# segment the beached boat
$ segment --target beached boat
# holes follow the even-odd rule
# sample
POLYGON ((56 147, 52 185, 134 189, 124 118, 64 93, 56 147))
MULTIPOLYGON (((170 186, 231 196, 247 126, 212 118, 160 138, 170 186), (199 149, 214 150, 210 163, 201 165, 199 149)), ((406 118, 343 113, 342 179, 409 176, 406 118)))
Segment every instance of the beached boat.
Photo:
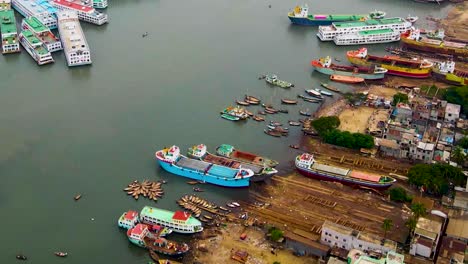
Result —
POLYGON ((5 10, 0 12, 0 28, 2 40, 2 54, 4 54, 20 52, 17 30, 16 26, 16 22, 13 10, 5 10))
POLYGON ((233 121, 238 121, 241 119, 238 117, 232 116, 228 114, 221 114, 221 117, 228 120, 233 121))
POLYGON ((396 180, 388 176, 382 176, 365 172, 357 171, 323 164, 316 161, 311 154, 304 153, 296 157, 295 162, 295 166, 300 173, 307 177, 328 181, 335 181, 346 185, 355 186, 359 186, 381 190, 384 190, 390 187, 396 180))
MULTIPOLYGON (((301 95, 299 95, 297 96, 305 101, 312 103, 318 103, 322 100, 320 98, 320 100, 314 97, 309 97, 301 95)), ((306 90, 306 92, 308 91, 310 90, 306 90)))
POLYGON ((388 28, 389 29, 382 29, 364 30, 351 33, 347 34, 338 35, 333 38, 335 45, 354 45, 373 44, 377 44, 395 42, 400 40, 400 31, 396 31, 392 29, 388 28))
POLYGON ((296 6, 293 11, 288 13, 288 17, 293 24, 309 26, 328 25, 332 24, 333 22, 350 21, 363 21, 368 18, 382 18, 385 16, 385 12, 380 11, 372 12, 368 15, 363 14, 359 15, 323 14, 309 14, 308 4, 301 6, 296 6))
POLYGON ((283 98, 282 100, 281 98, 281 102, 284 104, 297 104, 297 100, 295 100, 283 98))
POLYGON ((349 51, 347 53, 347 57, 350 62, 355 65, 369 66, 373 65, 377 65, 388 70, 387 74, 413 78, 426 78, 430 76, 433 63, 427 60, 413 59, 409 59, 398 56, 389 55, 383 56, 367 55, 367 48, 360 48, 359 50, 349 51))
POLYGON ((76 12, 68 11, 57 11, 59 34, 63 44, 64 53, 67 61, 68 66, 77 66, 90 64, 92 63, 90 50, 79 21, 76 12))
POLYGON ((189 251, 189 247, 186 243, 180 244, 176 242, 168 240, 164 238, 153 235, 149 230, 147 225, 143 224, 138 224, 132 228, 127 231, 127 236, 130 242, 138 246, 152 250, 158 253, 170 256, 179 256, 189 251))
POLYGON ((251 118, 254 120, 259 122, 264 121, 265 121, 265 118, 260 116, 255 115, 251 118))
POLYGON ((337 88, 333 86, 326 83, 321 82, 320 85, 325 88, 329 90, 337 93, 341 93, 341 91, 337 88))
POLYGON ((408 30, 412 27, 412 24, 402 18, 394 17, 395 18, 373 19, 364 21, 348 22, 335 22, 329 26, 320 26, 318 31, 317 36, 321 41, 332 41, 337 36, 350 34, 362 31, 379 30, 387 29, 391 29, 398 33, 402 33, 408 30))
POLYGON ((265 78, 265 81, 270 84, 273 85, 283 88, 290 88, 294 86, 294 85, 288 82, 281 80, 278 79, 277 75, 273 75, 275 74, 271 75, 267 75, 265 78))
POLYGON ((401 40, 404 46, 410 49, 428 52, 431 53, 439 53, 446 54, 463 57, 468 57, 468 44, 461 42, 447 41, 443 40, 445 36, 443 30, 438 30, 431 39, 429 36, 431 36, 427 33, 425 37, 421 36, 420 30, 413 30, 405 32, 401 36, 401 40))
POLYGON ((163 149, 156 152, 155 156, 161 167, 167 171, 176 175, 206 182, 226 187, 248 187, 250 184, 250 179, 254 174, 252 170, 242 168, 236 169, 199 160, 189 158, 180 154, 180 149, 176 146, 171 146, 173 147, 163 149))
POLYGON ((448 62, 440 62, 435 64, 432 71, 435 78, 441 81, 454 85, 468 85, 468 70, 464 69, 456 69, 455 66, 455 62, 451 61, 446 61, 448 62))
POLYGON ((274 167, 278 165, 279 164, 277 161, 273 160, 247 152, 241 151, 236 149, 232 146, 227 144, 222 144, 216 148, 216 153, 217 155, 225 157, 244 162, 260 165, 270 167, 274 167))
POLYGON ((158 225, 169 229, 177 233, 184 233, 188 234, 195 233, 203 231, 203 229, 200 222, 196 219, 189 213, 182 211, 175 211, 175 212, 158 208, 147 206, 145 206, 140 213, 140 218, 141 222, 146 224, 153 225, 158 225))
POLYGON ((53 63, 54 61, 50 52, 44 47, 42 42, 30 31, 28 30, 23 30, 19 35, 19 40, 22 45, 24 48, 31 56, 37 63, 38 65, 42 65, 50 63, 53 63))
MULTIPOLYGON (((221 112, 220 115, 229 115, 244 120, 242 119, 247 119, 249 116, 244 108, 238 107, 234 107, 230 106, 222 110, 221 112)), ((236 120, 231 120, 234 121, 238 121, 236 120)))
POLYGON ((331 75, 354 76, 359 77, 370 80, 383 79, 388 70, 384 68, 380 67, 374 65, 369 67, 362 67, 339 65, 333 64, 331 57, 327 55, 327 57, 312 61, 311 64, 314 70, 324 74, 331 75))
POLYGON ((330 78, 331 81, 346 83, 352 84, 364 82, 364 78, 351 76, 333 75, 331 75, 330 78))
POLYGON ((22 21, 22 26, 23 30, 30 30, 43 44, 49 52, 53 52, 58 51, 63 49, 60 39, 53 34, 50 29, 43 24, 37 17, 31 16, 33 17, 24 18, 22 21))

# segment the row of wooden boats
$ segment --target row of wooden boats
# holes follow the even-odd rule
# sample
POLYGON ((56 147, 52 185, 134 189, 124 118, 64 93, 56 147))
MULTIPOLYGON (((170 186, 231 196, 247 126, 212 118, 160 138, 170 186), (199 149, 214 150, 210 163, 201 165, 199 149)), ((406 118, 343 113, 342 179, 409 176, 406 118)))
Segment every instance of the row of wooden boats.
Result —
POLYGON ((217 209, 218 207, 217 205, 206 200, 202 198, 195 195, 183 195, 179 201, 186 203, 191 203, 197 205, 197 206, 209 209, 217 209))
POLYGON ((136 180, 135 180, 127 186, 124 190, 127 194, 133 196, 137 201, 140 195, 146 197, 147 197, 152 200, 156 201, 163 196, 164 192, 161 186, 162 182, 153 182, 146 180, 142 181, 141 183, 136 180))

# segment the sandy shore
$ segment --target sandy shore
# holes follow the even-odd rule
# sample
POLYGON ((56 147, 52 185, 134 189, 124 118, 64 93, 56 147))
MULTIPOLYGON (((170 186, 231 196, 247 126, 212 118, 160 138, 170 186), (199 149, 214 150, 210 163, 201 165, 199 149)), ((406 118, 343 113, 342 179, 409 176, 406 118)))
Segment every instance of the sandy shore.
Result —
POLYGON ((445 30, 446 36, 459 39, 463 39, 468 40, 468 1, 464 1, 463 3, 460 3, 450 10, 446 18, 441 21, 441 25, 445 30))

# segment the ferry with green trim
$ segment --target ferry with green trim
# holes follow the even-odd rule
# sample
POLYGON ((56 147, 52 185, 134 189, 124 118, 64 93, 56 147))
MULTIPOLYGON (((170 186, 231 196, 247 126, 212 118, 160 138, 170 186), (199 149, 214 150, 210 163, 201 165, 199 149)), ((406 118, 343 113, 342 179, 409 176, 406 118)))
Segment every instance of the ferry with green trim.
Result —
POLYGON ((0 12, 0 28, 2 40, 2 54, 4 54, 20 52, 17 29, 16 27, 16 23, 13 10, 5 10, 0 12))
POLYGON ((337 45, 352 45, 371 44, 386 43, 398 41, 400 40, 400 33, 392 29, 377 29, 373 30, 366 30, 344 35, 338 35, 333 38, 334 43, 337 45))
POLYGON ((37 63, 38 65, 42 65, 50 63, 53 63, 54 61, 50 52, 44 47, 42 42, 29 30, 25 30, 20 33, 19 38, 20 43, 21 43, 24 48, 31 56, 37 63))
POLYGON ((61 42, 51 31, 48 27, 43 24, 37 17, 31 16, 23 19, 22 24, 22 28, 25 30, 30 30, 36 37, 40 39, 49 52, 53 52, 58 51, 63 49, 61 42))
POLYGON ((401 33, 405 32, 411 28, 413 24, 400 17, 393 17, 395 18, 373 19, 364 21, 348 22, 336 22, 329 26, 320 26, 318 31, 317 36, 321 41, 333 41, 335 36, 344 35, 350 34, 362 31, 367 31, 381 29, 391 29, 396 32, 401 33))
POLYGON ((185 234, 195 233, 203 231, 203 228, 201 222, 195 218, 189 213, 184 211, 178 211, 174 212, 149 206, 145 206, 142 210, 140 214, 140 221, 146 224, 159 225, 171 229, 175 232, 180 233, 187 233, 185 234))

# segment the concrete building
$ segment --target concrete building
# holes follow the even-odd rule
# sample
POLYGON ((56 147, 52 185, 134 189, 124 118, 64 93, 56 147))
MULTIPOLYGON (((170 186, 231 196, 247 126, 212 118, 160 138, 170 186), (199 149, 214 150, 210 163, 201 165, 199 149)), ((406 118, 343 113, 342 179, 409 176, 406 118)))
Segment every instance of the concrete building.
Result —
POLYGON ((417 142, 419 143, 410 145, 410 157, 413 159, 422 161, 425 163, 431 163, 433 157, 435 144, 431 143, 417 142))
POLYGON ((381 155, 388 157, 401 158, 403 158, 401 154, 402 154, 401 148, 399 144, 394 140, 379 138, 375 138, 375 143, 379 150, 381 155))
POLYGON ((305 237, 290 231, 286 231, 283 235, 285 239, 285 247, 290 249, 302 255, 315 256, 324 259, 328 254, 331 248, 327 246, 305 237))
POLYGON ((391 116, 395 121, 407 126, 408 125, 411 123, 413 111, 409 105, 404 103, 398 103, 396 107, 394 109, 391 115, 391 116))
POLYGON ((329 245, 331 247, 336 247, 346 249, 346 250, 355 249, 370 251, 381 251, 386 254, 387 252, 396 250, 396 244, 394 241, 383 239, 381 237, 371 234, 360 232, 351 228, 334 223, 326 220, 322 226, 321 239, 321 243, 329 245))
POLYGON ((393 251, 390 251, 386 254, 382 254, 375 252, 369 255, 362 251, 357 249, 353 249, 348 253, 347 263, 350 264, 404 264, 404 255, 397 253, 393 251))
POLYGON ((453 238, 466 242, 468 242, 468 219, 464 218, 450 218, 447 226, 446 235, 453 238))
POLYGON ((444 120, 446 122, 454 123, 455 124, 460 117, 460 110, 461 106, 456 104, 447 103, 445 111, 445 115, 444 120))
POLYGON ((445 236, 447 237, 443 237, 436 264, 463 264, 465 259, 465 252, 467 247, 467 243, 450 237, 445 236))
POLYGON ((434 256, 441 233, 442 226, 445 218, 435 215, 427 215, 429 216, 419 218, 414 232, 413 238, 411 242, 410 249, 410 254, 416 256, 416 255, 432 259, 434 256))

